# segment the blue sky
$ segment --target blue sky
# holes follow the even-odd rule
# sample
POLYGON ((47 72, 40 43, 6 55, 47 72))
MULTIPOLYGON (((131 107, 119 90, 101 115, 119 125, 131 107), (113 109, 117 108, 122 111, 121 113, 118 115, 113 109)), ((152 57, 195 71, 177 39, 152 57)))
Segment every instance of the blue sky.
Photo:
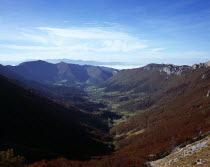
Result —
POLYGON ((210 60, 210 0, 0 0, 0 61, 9 61, 33 59, 57 59, 61 58, 102 61, 134 62, 139 64, 158 63, 192 64, 198 62, 204 62, 210 60))

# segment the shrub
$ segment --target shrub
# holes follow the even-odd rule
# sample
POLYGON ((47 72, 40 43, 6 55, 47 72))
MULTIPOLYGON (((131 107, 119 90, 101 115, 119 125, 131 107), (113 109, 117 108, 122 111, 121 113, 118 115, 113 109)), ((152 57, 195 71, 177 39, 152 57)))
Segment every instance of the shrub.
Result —
POLYGON ((13 149, 10 149, 6 151, 1 151, 0 154, 0 167, 22 167, 26 166, 24 164, 24 157, 20 156, 14 156, 14 152, 13 149))

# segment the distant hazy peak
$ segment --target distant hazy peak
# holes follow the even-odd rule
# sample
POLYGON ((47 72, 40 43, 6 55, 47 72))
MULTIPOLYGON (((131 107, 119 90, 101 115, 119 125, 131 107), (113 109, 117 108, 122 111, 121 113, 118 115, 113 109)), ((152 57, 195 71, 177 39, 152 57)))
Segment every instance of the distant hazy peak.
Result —
POLYGON ((34 61, 30 61, 24 62, 18 65, 18 66, 31 65, 41 65, 52 64, 42 60, 36 60, 34 61))
MULTIPOLYGON (((63 61, 60 62, 55 64, 63 65, 70 64, 63 61)), ((51 64, 52 64, 52 63, 51 62, 51 64)))

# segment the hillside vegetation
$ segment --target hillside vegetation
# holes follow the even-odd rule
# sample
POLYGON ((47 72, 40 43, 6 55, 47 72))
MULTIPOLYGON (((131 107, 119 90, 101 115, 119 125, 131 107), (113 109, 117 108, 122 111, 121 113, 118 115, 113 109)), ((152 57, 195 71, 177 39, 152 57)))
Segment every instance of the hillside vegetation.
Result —
MULTIPOLYGON (((210 62, 189 66, 178 66, 167 64, 150 64, 144 67, 135 69, 116 71, 110 68, 105 71, 98 67, 92 67, 87 70, 86 66, 74 66, 63 63, 55 65, 47 64, 46 69, 54 69, 55 73, 48 74, 48 70, 44 71, 40 78, 38 72, 34 70, 37 64, 42 64, 42 68, 45 68, 46 62, 29 62, 13 68, 9 67, 11 71, 27 79, 24 83, 28 86, 38 90, 41 93, 35 93, 40 98, 47 99, 39 101, 38 106, 48 104, 53 106, 48 108, 36 115, 32 116, 34 123, 47 128, 44 133, 53 131, 59 139, 65 139, 61 145, 57 145, 56 141, 52 140, 48 144, 45 138, 40 142, 44 144, 41 147, 59 155, 70 155, 70 160, 63 158, 58 158, 50 161, 45 160, 31 164, 29 167, 67 167, 71 166, 80 167, 143 167, 148 165, 148 161, 154 161, 169 155, 173 150, 184 143, 188 143, 210 131, 210 62), (87 161, 73 161, 77 156, 81 158, 92 156, 91 160, 87 161), (43 115, 41 120, 49 120, 40 124, 40 115, 43 115), (83 76, 87 71, 89 80, 83 76), (112 71, 112 75, 106 76, 107 72, 112 71), (78 72, 85 69, 82 75, 78 72), (72 133, 62 133, 70 130, 72 133), (50 98, 43 97, 42 93, 50 98), (29 76, 28 72, 32 73, 30 77, 29 76), (108 154, 111 150, 113 154, 108 154), (76 67, 73 71, 72 67, 76 67), (112 143, 115 149, 113 150, 112 143), (102 71, 99 73, 95 71, 102 71), (81 157, 78 155, 85 155, 81 157)), ((37 101, 33 90, 32 94, 25 96, 25 93, 21 93, 21 98, 37 101)), ((16 87, 11 90, 5 89, 5 94, 9 95, 14 93, 7 93, 15 91, 16 87)), ((17 118, 22 121, 27 112, 24 110, 23 116, 17 118)), ((27 110, 36 113, 33 107, 27 110)), ((32 146, 37 144, 27 139, 32 146)), ((23 141, 22 135, 16 135, 21 138, 18 142, 23 141)), ((9 99, 8 102, 18 99, 15 95, 14 99, 9 99)), ((16 85, 15 81, 6 80, 11 84, 10 82, 16 85)), ((14 111, 13 107, 8 112, 14 111)), ((26 92, 31 91, 28 87, 26 92)), ((32 106, 31 101, 27 102, 32 106)), ((9 133, 2 136, 9 136, 9 133)), ((53 135, 49 138, 55 138, 53 135)), ((9 131, 13 131, 12 127, 9 131)))
POLYGON ((36 91, 23 86, 17 82, 6 78, 0 75, 0 104, 2 108, 0 112, 0 145, 2 149, 13 148, 21 154, 32 160, 53 157, 62 156, 70 157, 73 159, 85 159, 95 155, 101 155, 107 153, 111 150, 105 142, 109 141, 109 136, 105 134, 107 127, 102 123, 90 115, 79 110, 73 107, 66 108, 63 104, 52 100, 36 92, 36 91))

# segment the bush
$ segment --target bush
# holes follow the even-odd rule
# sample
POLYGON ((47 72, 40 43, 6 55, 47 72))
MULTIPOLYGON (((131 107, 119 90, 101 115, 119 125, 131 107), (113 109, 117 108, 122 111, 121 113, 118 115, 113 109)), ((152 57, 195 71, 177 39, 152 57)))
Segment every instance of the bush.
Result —
POLYGON ((24 157, 20 156, 14 156, 14 152, 13 149, 10 149, 6 151, 1 151, 0 154, 0 167, 22 167, 26 166, 24 164, 24 157))

